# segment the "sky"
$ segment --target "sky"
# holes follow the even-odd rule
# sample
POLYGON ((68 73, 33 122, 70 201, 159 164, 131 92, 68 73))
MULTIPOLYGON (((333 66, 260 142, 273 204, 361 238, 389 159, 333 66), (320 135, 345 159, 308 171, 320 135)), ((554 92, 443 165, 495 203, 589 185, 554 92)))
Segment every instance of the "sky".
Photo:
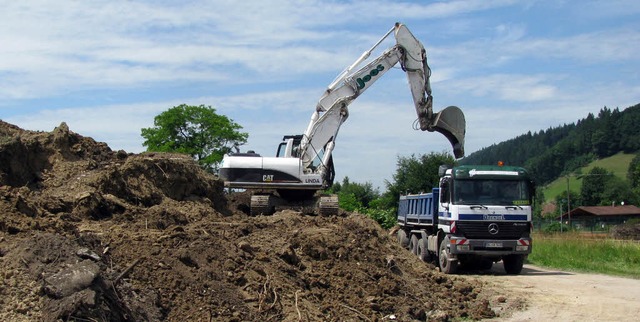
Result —
MULTIPOLYGON (((241 151, 252 150, 266 156, 274 156, 283 135, 303 133, 322 93, 336 76, 379 40, 397 22, 404 23, 426 48, 436 112, 452 104, 462 109, 466 119, 466 155, 523 134, 572 123, 605 107, 624 109, 640 102, 640 0, 546 0, 372 1, 192 0, 26 1, 0 0, 0 119, 28 130, 49 131, 64 122, 76 133, 108 144, 111 149, 137 153, 145 151, 140 129, 152 127, 155 115, 181 104, 210 106, 242 126, 250 136, 241 151)), ((439 133, 414 130, 415 111, 405 72, 394 67, 349 106, 350 115, 339 131, 334 154, 337 181, 348 177, 351 182, 368 183, 384 191, 387 181, 393 182, 398 158, 453 151, 447 139, 439 133)), ((390 36, 371 57, 396 44, 390 36)))

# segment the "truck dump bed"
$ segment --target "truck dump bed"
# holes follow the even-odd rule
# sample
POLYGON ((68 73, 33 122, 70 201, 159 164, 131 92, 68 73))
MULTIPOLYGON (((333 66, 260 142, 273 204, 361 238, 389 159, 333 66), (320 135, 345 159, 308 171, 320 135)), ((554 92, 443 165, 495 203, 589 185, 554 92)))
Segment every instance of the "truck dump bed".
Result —
POLYGON ((414 228, 419 228, 432 227, 437 224, 437 220, 439 193, 439 188, 434 188, 431 193, 412 194, 400 196, 397 217, 397 221, 399 225, 414 228))

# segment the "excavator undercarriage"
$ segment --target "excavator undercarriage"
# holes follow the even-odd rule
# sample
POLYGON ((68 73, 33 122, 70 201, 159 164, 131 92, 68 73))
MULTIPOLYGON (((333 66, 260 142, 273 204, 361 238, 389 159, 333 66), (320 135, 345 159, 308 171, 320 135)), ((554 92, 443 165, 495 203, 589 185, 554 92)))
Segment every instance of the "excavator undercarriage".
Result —
POLYGON ((281 190, 276 193, 262 191, 251 194, 250 214, 253 216, 262 215, 270 215, 278 211, 288 209, 298 211, 306 215, 315 215, 328 216, 337 215, 339 211, 338 196, 334 194, 330 194, 312 193, 316 191, 302 191, 305 193, 296 193, 297 197, 293 197, 291 191, 285 192, 281 190))

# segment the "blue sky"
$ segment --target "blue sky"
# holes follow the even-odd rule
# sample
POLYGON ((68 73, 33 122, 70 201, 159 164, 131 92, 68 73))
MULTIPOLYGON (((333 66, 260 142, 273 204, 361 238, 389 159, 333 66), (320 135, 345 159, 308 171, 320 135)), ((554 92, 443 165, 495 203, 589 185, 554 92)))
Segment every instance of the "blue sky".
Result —
MULTIPOLYGON (((251 149, 264 155, 273 155, 283 135, 303 133, 319 97, 336 75, 368 49, 398 21, 404 23, 425 46, 431 71, 435 111, 454 104, 464 111, 467 123, 466 153, 470 153, 530 131, 536 131, 574 122, 605 107, 622 109, 640 103, 640 0, 576 1, 521 0, 411 1, 384 0, 372 1, 165 1, 123 0, 95 1, 0 1, 0 119, 25 129, 49 131, 65 121, 72 131, 108 144, 112 149, 138 153, 144 150, 139 129, 152 126, 155 115, 177 104, 208 105, 242 125, 250 140, 242 149, 251 149)), ((350 117, 340 130, 334 154, 338 181, 347 175, 352 182, 370 182, 381 189, 395 172, 397 157, 451 151, 448 141, 440 134, 412 130, 412 124, 416 117, 405 74, 399 69, 388 72, 350 106, 350 117)), ((394 45, 391 37, 374 56, 394 45)))

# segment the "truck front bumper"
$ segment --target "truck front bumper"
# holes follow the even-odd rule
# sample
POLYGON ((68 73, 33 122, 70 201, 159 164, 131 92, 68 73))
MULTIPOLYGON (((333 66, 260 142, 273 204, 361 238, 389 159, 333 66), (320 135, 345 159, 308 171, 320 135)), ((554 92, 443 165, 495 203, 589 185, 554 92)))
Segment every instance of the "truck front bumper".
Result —
POLYGON ((467 239, 463 237, 450 237, 450 252, 452 255, 459 254, 491 255, 498 256, 516 254, 530 254, 532 250, 532 242, 531 238, 525 237, 515 240, 502 240, 480 239, 467 239))

